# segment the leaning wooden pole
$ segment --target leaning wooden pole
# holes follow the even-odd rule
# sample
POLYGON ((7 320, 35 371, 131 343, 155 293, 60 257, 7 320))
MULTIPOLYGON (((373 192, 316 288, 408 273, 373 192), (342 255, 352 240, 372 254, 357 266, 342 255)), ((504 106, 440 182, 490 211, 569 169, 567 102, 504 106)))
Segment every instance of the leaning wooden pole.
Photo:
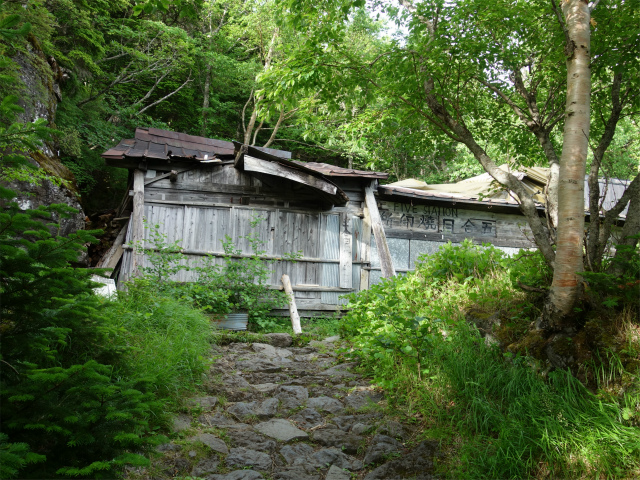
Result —
POLYGON ((130 238, 132 246, 133 244, 131 270, 131 277, 135 277, 140 275, 140 271, 139 267, 142 266, 144 242, 144 179, 145 175, 143 171, 137 169, 134 171, 133 188, 133 208, 131 222, 132 234, 130 238))
POLYGON ((281 280, 288 298, 290 314, 292 324, 293 332, 297 335, 302 333, 300 322, 300 318, 298 312, 290 280, 287 274, 283 274, 281 280))
POLYGON ((380 261, 382 278, 390 278, 396 275, 383 226, 373 191, 373 186, 370 185, 365 188, 365 204, 369 211, 370 219, 380 261))

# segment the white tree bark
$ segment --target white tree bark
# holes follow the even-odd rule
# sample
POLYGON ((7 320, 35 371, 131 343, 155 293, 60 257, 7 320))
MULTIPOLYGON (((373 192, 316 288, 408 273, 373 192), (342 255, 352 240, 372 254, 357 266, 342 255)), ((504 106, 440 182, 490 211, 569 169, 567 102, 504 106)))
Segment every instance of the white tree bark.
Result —
POLYGON ((560 161, 558 200, 557 246, 553 281, 550 291, 547 319, 549 327, 557 329, 562 327, 562 319, 572 313, 575 304, 582 290, 582 283, 579 274, 583 269, 584 201, 584 182, 589 144, 591 79, 590 70, 590 11, 587 3, 583 0, 565 0, 562 5, 568 37, 565 48, 567 71, 567 94, 562 154, 560 161))

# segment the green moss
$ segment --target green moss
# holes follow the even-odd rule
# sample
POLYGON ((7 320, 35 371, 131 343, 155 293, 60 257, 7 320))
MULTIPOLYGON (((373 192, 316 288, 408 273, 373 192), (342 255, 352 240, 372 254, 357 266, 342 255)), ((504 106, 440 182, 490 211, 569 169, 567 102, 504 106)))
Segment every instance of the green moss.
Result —
POLYGON ((522 338, 518 341, 508 346, 507 350, 513 353, 531 356, 535 358, 542 359, 544 356, 544 349, 547 344, 547 339, 543 336, 541 331, 537 330, 534 330, 529 332, 522 338))

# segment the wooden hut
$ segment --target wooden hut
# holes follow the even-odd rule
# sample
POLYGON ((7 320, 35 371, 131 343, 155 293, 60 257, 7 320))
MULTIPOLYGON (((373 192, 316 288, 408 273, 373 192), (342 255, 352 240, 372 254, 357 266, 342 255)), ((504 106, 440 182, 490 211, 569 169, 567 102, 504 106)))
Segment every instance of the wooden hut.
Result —
MULTIPOLYGON (((261 218, 255 232, 264 244, 265 258, 274 260, 271 281, 274 288, 280 287, 282 274, 289 274, 298 308, 304 316, 340 309, 344 302, 339 295, 367 288, 382 277, 412 270, 419 255, 432 252, 445 241, 459 242, 466 237, 508 249, 533 246, 517 205, 498 199, 451 198, 441 194, 396 186, 379 186, 379 181, 388 179, 385 173, 347 169, 325 164, 292 161, 289 152, 254 147, 151 128, 137 128, 134 139, 126 139, 102 155, 109 165, 130 169, 130 220, 114 246, 101 261, 100 266, 118 268, 118 285, 135 275, 148 262, 144 255, 137 255, 131 246, 150 237, 142 219, 150 225, 156 225, 169 243, 178 242, 189 263, 197 263, 209 255, 223 260, 222 242, 228 235, 245 256, 252 254, 246 235, 252 232, 251 219, 261 218), (292 261, 290 255, 299 257, 292 261)), ((194 281, 193 270, 180 272, 175 280, 194 281)))

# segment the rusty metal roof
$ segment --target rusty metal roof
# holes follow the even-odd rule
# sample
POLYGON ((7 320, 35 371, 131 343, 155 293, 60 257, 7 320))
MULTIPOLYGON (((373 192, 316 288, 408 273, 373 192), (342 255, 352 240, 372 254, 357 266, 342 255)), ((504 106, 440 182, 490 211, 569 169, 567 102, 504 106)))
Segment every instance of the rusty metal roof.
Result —
MULTIPOLYGON (((165 160, 176 159, 199 162, 216 158, 225 159, 235 158, 234 142, 213 139, 153 128, 140 128, 136 128, 135 139, 123 139, 116 145, 102 154, 103 158, 112 160, 135 159, 144 159, 165 160)), ((311 170, 329 177, 347 177, 377 179, 388 179, 388 173, 349 169, 323 163, 294 161, 304 169, 311 170)), ((279 159, 291 160, 291 152, 268 148, 251 146, 250 148, 258 150, 279 159)))
MULTIPOLYGON (((102 157, 107 159, 142 158, 161 160, 169 160, 173 158, 196 161, 210 160, 216 157, 221 158, 234 158, 234 146, 232 142, 195 136, 182 133, 151 128, 136 128, 135 139, 122 139, 119 144, 103 153, 102 157)), ((283 158, 291 158, 291 153, 285 151, 255 147, 259 149, 283 158)))
POLYGON ((294 161, 297 163, 311 169, 328 176, 341 177, 354 177, 386 180, 388 178, 389 174, 383 172, 365 171, 361 170, 349 169, 324 163, 294 161))

